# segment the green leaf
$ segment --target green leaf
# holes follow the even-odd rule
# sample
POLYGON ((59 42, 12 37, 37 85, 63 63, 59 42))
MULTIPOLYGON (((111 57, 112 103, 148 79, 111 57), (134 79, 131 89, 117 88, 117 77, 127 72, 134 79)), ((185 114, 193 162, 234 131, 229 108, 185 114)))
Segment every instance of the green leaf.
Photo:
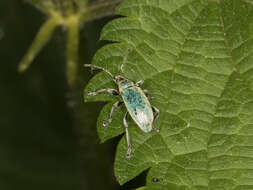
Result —
MULTIPOLYGON (((197 190, 228 190, 235 189, 246 190, 253 189, 253 29, 253 3, 249 0, 162 0, 155 1, 149 0, 125 0, 117 9, 117 13, 125 17, 114 20, 106 25, 101 35, 101 39, 118 42, 104 47, 96 53, 92 63, 108 69, 114 74, 119 73, 119 68, 126 51, 130 49, 122 75, 134 81, 145 80, 142 89, 148 89, 152 97, 150 103, 160 109, 161 115, 154 125, 160 128, 160 132, 144 133, 129 119, 129 130, 133 151, 130 160, 125 157, 127 147, 124 135, 117 148, 115 163, 115 175, 120 184, 124 184, 138 175, 145 170, 150 168, 147 178, 147 189, 158 190, 164 189, 197 190)), ((102 119, 109 117, 110 103, 103 110, 100 114, 97 127, 100 139, 104 141, 123 132, 122 118, 125 111, 124 106, 115 113, 114 122, 107 129, 101 126, 102 119)), ((114 84, 108 75, 102 72, 95 76, 86 87, 86 91, 94 91, 114 84)), ((87 101, 116 101, 109 95, 103 94, 95 97, 85 96, 87 101)))
POLYGON ((141 187, 137 189, 135 190, 147 190, 147 188, 145 187, 141 187))

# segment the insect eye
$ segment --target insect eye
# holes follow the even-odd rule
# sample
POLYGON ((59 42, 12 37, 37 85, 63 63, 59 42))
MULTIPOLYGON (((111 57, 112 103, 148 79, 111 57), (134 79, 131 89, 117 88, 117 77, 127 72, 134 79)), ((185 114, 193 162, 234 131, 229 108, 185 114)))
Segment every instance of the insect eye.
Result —
POLYGON ((117 77, 116 80, 116 82, 120 82, 124 80, 125 79, 121 77, 117 77))
POLYGON ((152 182, 158 182, 161 181, 157 178, 152 178, 152 182))
POLYGON ((120 94, 119 93, 115 91, 113 91, 112 94, 116 96, 120 94))

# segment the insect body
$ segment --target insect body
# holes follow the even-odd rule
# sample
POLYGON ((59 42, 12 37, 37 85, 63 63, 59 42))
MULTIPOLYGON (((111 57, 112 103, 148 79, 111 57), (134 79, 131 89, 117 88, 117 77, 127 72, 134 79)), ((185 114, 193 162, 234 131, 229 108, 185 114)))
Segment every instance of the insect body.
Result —
MULTIPOLYGON (((118 90, 109 88, 99 90, 95 92, 88 92, 87 95, 98 95, 96 94, 107 92, 111 94, 120 98, 120 100, 113 104, 108 121, 103 122, 102 125, 105 126, 112 122, 112 116, 115 109, 123 103, 127 109, 127 111, 124 117, 123 121, 126 131, 126 137, 128 148, 126 156, 129 158, 131 154, 131 149, 130 138, 128 130, 127 118, 128 113, 142 131, 147 133, 154 129, 153 122, 158 118, 159 114, 159 110, 150 104, 147 95, 147 90, 143 90, 139 87, 145 82, 142 80, 136 83, 120 75, 114 77, 110 72, 103 68, 95 65, 85 64, 84 67, 91 67, 103 70, 111 76, 113 80, 118 86, 118 90), (155 114, 152 114, 154 110, 155 114)), ((122 64, 123 65, 125 57, 122 64)), ((122 65, 121 68, 122 70, 122 65)))
POLYGON ((154 119, 152 108, 150 104, 148 99, 140 87, 136 86, 135 85, 134 83, 126 79, 123 80, 123 81, 118 84, 119 91, 128 112, 137 125, 145 132, 150 132, 152 129, 153 117, 154 119))

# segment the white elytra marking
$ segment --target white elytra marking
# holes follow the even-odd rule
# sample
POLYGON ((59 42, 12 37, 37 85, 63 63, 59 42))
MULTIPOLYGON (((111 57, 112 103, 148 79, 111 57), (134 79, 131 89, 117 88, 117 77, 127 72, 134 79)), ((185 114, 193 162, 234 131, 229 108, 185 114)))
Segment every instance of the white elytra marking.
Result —
POLYGON ((147 114, 145 114, 142 110, 141 112, 138 108, 137 111, 137 112, 136 116, 138 120, 141 124, 147 125, 150 124, 150 120, 147 114))

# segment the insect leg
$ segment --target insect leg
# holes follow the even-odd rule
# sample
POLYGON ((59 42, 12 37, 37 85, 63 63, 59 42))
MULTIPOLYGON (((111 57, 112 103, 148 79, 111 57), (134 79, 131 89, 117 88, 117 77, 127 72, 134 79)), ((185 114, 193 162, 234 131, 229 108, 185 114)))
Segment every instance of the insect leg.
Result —
POLYGON ((123 73, 123 68, 124 64, 126 61, 126 59, 130 51, 129 49, 128 49, 124 57, 123 56, 123 60, 120 66, 121 73, 122 71, 123 73))
POLYGON ((135 86, 140 87, 144 82, 144 80, 139 80, 141 81, 136 82, 135 86))
POLYGON ((105 89, 101 89, 97 91, 93 92, 92 91, 88 91, 87 94, 88 95, 94 96, 101 93, 107 92, 115 96, 118 96, 119 94, 119 93, 116 89, 106 88, 105 89))
POLYGON ((124 126, 125 126, 126 134, 127 148, 128 148, 126 156, 126 158, 130 158, 131 156, 131 149, 130 138, 128 130, 128 126, 127 121, 128 112, 126 112, 126 113, 123 120, 124 126))
POLYGON ((152 110, 155 112, 154 121, 158 118, 160 114, 160 110, 154 106, 152 106, 152 110))
POLYGON ((123 102, 121 101, 116 101, 118 102, 114 103, 111 109, 110 114, 108 121, 105 121, 101 124, 105 127, 112 122, 112 116, 115 109, 120 106, 123 102))
MULTIPOLYGON (((154 106, 152 106, 152 110, 153 110, 155 114, 154 115, 154 121, 158 118, 160 114, 160 110, 154 106)), ((158 128, 154 128, 154 130, 157 130, 155 131, 159 132, 159 129, 158 128)))
POLYGON ((107 70, 104 68, 91 64, 84 64, 84 67, 89 67, 98 69, 102 70, 108 74, 113 78, 114 78, 112 74, 107 70))
POLYGON ((148 99, 152 99, 153 97, 152 98, 148 91, 149 90, 145 89, 143 91, 148 99))

